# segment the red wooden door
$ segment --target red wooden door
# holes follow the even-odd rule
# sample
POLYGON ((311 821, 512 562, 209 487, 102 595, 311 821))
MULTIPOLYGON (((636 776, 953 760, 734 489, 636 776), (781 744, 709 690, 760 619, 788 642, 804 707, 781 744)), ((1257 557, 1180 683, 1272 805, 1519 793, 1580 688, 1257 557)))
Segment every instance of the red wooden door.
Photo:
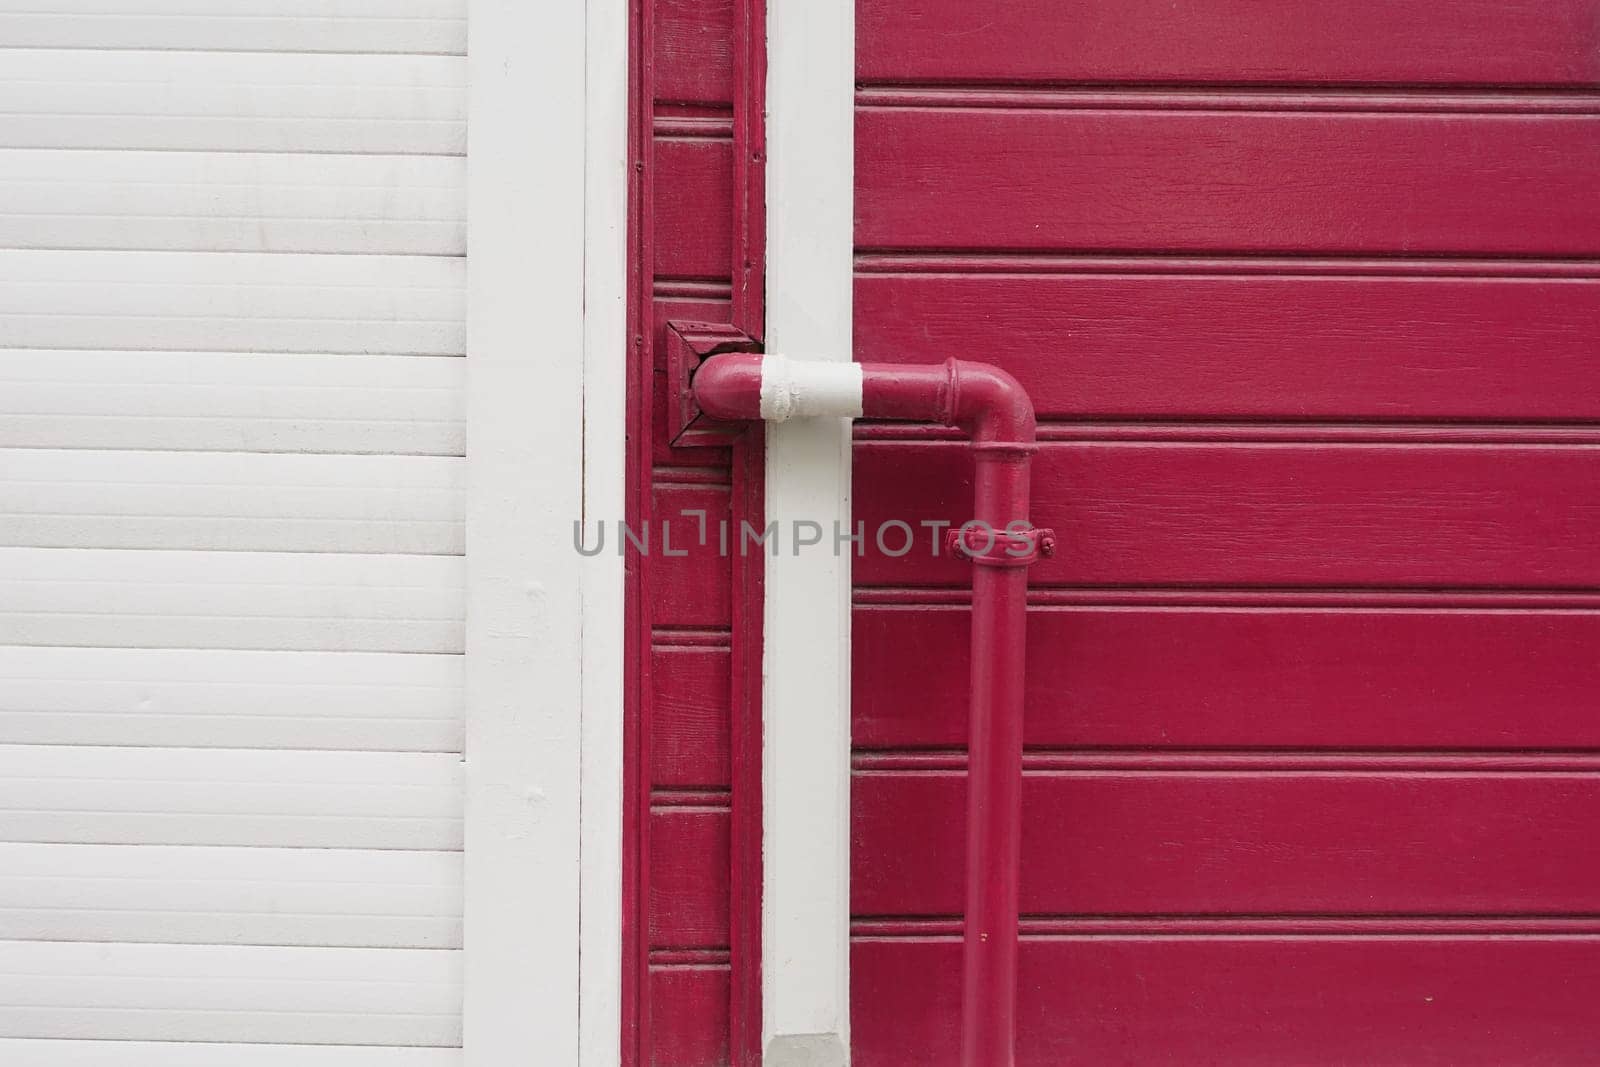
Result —
MULTIPOLYGON (((1575 1064, 1600 1060, 1600 206, 1600 0, 1466 2, 1249 0, 859 0, 856 345, 859 360, 990 359, 1028 387, 1042 416, 1033 521, 1057 531, 1059 552, 1033 568, 1026 762, 1020 1063, 1575 1064)), ((966 633, 963 563, 874 552, 856 565, 853 1036, 859 1066, 952 1063, 958 1043, 966 633)), ((971 497, 967 450, 937 433, 866 425, 858 429, 855 500, 860 520, 965 520, 971 497)))

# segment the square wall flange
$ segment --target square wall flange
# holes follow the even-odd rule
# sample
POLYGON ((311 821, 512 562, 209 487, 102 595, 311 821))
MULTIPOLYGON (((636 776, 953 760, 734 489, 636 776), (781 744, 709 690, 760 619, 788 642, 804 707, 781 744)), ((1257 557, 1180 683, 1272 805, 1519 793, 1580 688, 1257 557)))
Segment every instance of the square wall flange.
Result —
POLYGON ((693 375, 703 361, 715 355, 727 353, 759 353, 761 344, 731 324, 677 321, 667 323, 667 437, 674 447, 727 447, 745 429, 741 424, 716 421, 705 415, 695 402, 692 386, 693 375))

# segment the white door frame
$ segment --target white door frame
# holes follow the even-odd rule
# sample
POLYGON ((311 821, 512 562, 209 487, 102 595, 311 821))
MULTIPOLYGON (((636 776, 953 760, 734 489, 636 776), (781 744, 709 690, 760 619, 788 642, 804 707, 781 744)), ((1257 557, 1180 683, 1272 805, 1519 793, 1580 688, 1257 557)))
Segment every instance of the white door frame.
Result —
POLYGON ((574 520, 615 519, 623 514, 625 421, 628 9, 621 0, 558 4, 503 0, 469 0, 468 57, 467 679, 464 1065, 490 1067, 521 1061, 603 1066, 618 1063, 620 1048, 623 570, 614 554, 580 558, 573 545, 574 520))
MULTIPOLYGON (((851 532, 851 428, 845 419, 787 421, 768 427, 766 477, 767 517, 786 537, 796 521, 812 520, 827 532, 822 546, 767 558, 765 580, 763 813, 764 867, 762 903, 763 1044, 766 1067, 835 1067, 849 1062, 849 853, 851 569, 853 546, 836 544, 833 531, 851 532)), ((854 96, 854 0, 768 0, 767 351, 788 357, 844 361, 852 360, 854 96)))

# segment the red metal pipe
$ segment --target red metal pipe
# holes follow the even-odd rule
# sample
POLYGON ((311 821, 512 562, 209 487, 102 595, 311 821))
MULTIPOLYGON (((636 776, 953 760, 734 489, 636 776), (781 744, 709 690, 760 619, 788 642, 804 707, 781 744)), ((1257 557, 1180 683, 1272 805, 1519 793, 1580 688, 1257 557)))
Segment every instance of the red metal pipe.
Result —
POLYGON ((1012 1067, 1015 1042, 1027 565, 1054 550, 1052 534, 1029 525, 1031 455, 1036 449, 1035 417, 1029 396, 1009 374, 986 364, 951 359, 942 365, 850 364, 859 370, 859 397, 840 398, 841 365, 819 365, 815 379, 786 362, 772 365, 761 355, 731 354, 713 357, 698 370, 693 382, 696 399, 707 415, 727 420, 837 414, 883 419, 939 422, 964 429, 972 439, 976 463, 974 516, 962 531, 952 531, 948 546, 973 562, 964 948, 961 1063, 966 1067, 1012 1067))

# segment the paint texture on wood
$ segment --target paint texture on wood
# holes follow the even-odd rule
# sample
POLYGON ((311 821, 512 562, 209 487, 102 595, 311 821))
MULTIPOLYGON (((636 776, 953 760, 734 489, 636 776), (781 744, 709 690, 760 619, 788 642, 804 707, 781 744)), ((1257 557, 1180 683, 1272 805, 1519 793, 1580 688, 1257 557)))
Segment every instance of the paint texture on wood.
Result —
POLYGON ((1593 256, 1600 253, 1600 210, 1592 180, 1600 163, 1600 115, 1388 115, 1288 112, 1057 110, 865 107, 857 112, 857 243, 865 249, 942 249, 1525 256, 1593 256))
POLYGON ((676 138, 665 135, 657 140, 655 151, 657 199, 655 205, 655 270, 657 277, 710 280, 725 284, 732 274, 732 233, 733 159, 731 142, 723 137, 676 138))
POLYGON ((1477 0, 1447 5, 1383 0, 1350 0, 1337 4, 1307 4, 1294 0, 1221 0, 1175 5, 1166 0, 1095 0, 1067 5, 1054 0, 1022 0, 980 5, 961 0, 858 0, 858 71, 865 82, 1081 82, 1345 85, 1538 85, 1578 87, 1600 86, 1600 6, 1592 0, 1477 0))
MULTIPOLYGON (((1436 606, 1398 610, 1354 595, 1323 603, 1281 596, 1252 606, 1164 605, 1149 597, 1117 604, 1070 593, 1037 604, 1029 614, 1026 741, 1032 747, 1059 749, 1204 750, 1249 748, 1331 750, 1545 750, 1574 746, 1600 750, 1600 721, 1593 713, 1593 694, 1600 689, 1600 616, 1593 610, 1436 606)), ((963 605, 918 606, 866 603, 855 614, 854 741, 860 749, 960 748, 966 737, 965 681, 970 664, 967 611, 963 605)))
MULTIPOLYGON (((1600 518, 1600 451, 1584 447, 1066 442, 1043 445, 1034 462, 1034 523, 1056 530, 1058 552, 1029 569, 1037 586, 1156 587, 1198 586, 1295 588, 1574 589, 1600 586, 1596 526, 1600 518)), ((857 447, 857 478, 875 490, 861 495, 857 513, 871 531, 893 518, 909 523, 966 522, 971 461, 962 445, 873 441, 857 447)), ((855 575, 861 585, 959 585, 966 565, 946 554, 932 560, 926 532, 913 551, 896 559, 869 538, 855 575)))
POLYGON ((737 0, 658 0, 653 9, 653 54, 654 94, 660 108, 689 104, 719 109, 730 108, 735 93, 735 12, 737 0))
POLYGON ((1375 420, 1592 421, 1600 416, 1600 376, 1594 358, 1600 315, 1600 271, 1584 268, 1579 276, 1554 279, 1515 274, 1505 265, 1280 260, 1238 274, 1236 264, 1212 261, 1184 265, 1151 257, 1128 259, 893 264, 859 276, 856 283, 856 352, 861 361, 932 363, 956 352, 996 362, 1022 381, 1042 418, 1375 420))
MULTIPOLYGON (((1021 909, 1026 916, 1083 915, 1379 915, 1526 915, 1591 914, 1600 909, 1591 827, 1600 809, 1600 781, 1590 772, 1367 771, 1359 757, 1328 761, 1325 771, 1276 771, 1270 758, 1247 770, 1135 770, 1081 769, 1046 769, 1043 756, 1025 774, 1021 909)), ((958 916, 961 903, 963 780, 956 771, 858 771, 854 787, 860 813, 854 825, 852 904, 858 915, 958 916)))
MULTIPOLYGON (((1462 938, 1354 937, 1067 938, 1025 940, 1021 952, 1017 1063, 1033 1067, 1070 1063, 1129 1065, 1216 1059, 1249 1064, 1401 1062, 1434 1066, 1570 1062, 1560 1051, 1592 1048, 1594 1020, 1589 991, 1600 978, 1600 955, 1593 937, 1462 938)), ((959 940, 864 940, 855 945, 852 968, 856 1023, 853 1062, 865 1066, 947 1063, 959 1015, 959 940)))

